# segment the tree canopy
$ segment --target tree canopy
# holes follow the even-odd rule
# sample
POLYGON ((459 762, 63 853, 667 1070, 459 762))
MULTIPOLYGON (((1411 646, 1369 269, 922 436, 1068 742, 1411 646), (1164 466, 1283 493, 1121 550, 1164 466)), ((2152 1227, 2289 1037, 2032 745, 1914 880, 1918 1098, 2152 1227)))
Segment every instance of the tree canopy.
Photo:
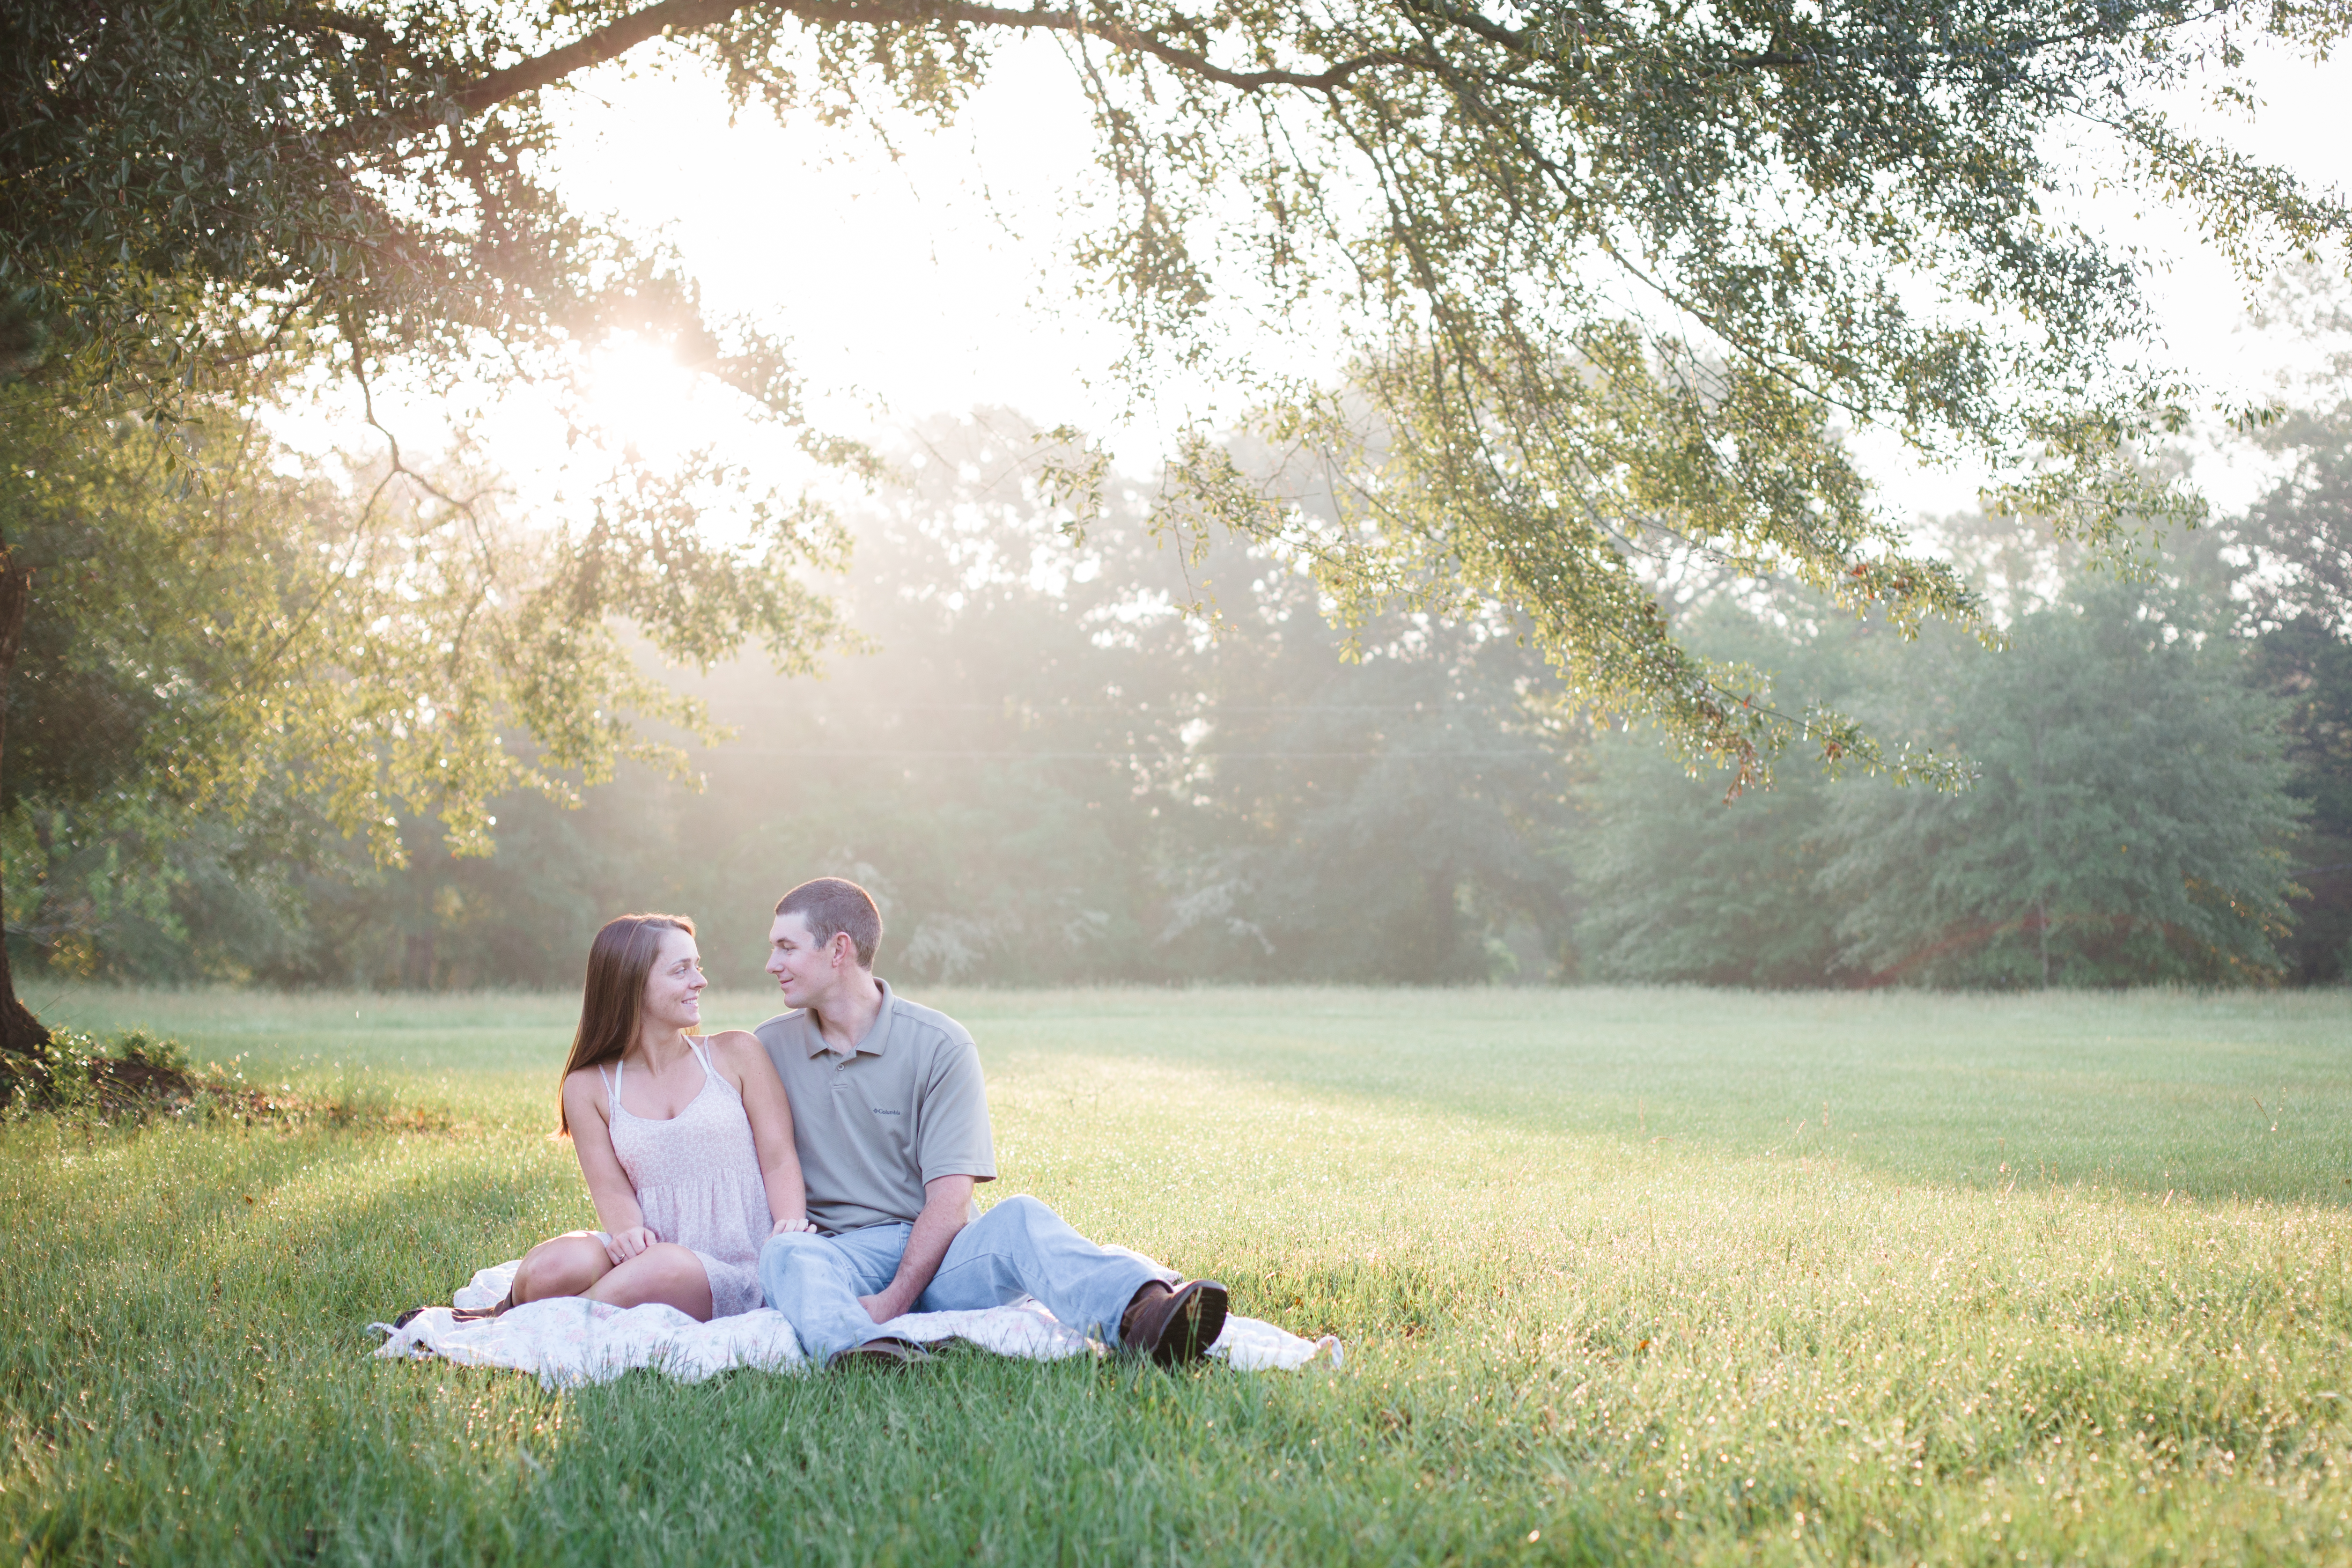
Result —
POLYGON ((358 371, 397 357, 443 367, 489 350, 519 374, 556 374, 569 345, 643 325, 787 422, 798 418, 787 360, 758 329, 709 321, 674 259, 568 209, 543 175, 552 94, 616 55, 714 75, 736 103, 818 124, 902 110, 950 118, 1013 37, 1058 39, 1090 104, 1108 196, 1078 256, 1136 341, 1127 370, 1145 386, 1172 360, 1212 361, 1255 386, 1266 432, 1319 455, 1351 506, 1333 523, 1233 469, 1224 447, 1196 444, 1178 466, 1182 517, 1242 525, 1311 551, 1352 613, 1400 597, 1507 605, 1588 699, 1664 716, 1685 737, 1758 775, 1793 723, 1834 759, 1871 745, 1836 716, 1779 716, 1675 643, 1655 607, 1651 561, 1693 550, 1915 622, 1971 612, 1968 589, 1874 508, 1839 427, 1881 425, 1927 456, 1990 458, 2010 498, 2094 537, 2135 511, 2181 506, 2123 459, 2129 438, 2179 415, 2179 389, 2135 356, 2146 317, 2128 257, 2052 208, 2074 186, 2110 176, 2188 204, 2212 239, 2246 259, 2344 240, 2343 206, 2174 125, 2159 95, 2184 83, 2243 97, 2252 45, 2323 51, 2346 23, 2333 6, 1897 0, 1856 7, 1469 5, 1444 0, 1007 8, 924 0, 311 5, 276 0, 184 0, 113 8, 68 0, 14 6, 0 29, 0 267, 20 364, 39 356, 166 408, 234 362, 330 345, 358 371), (1326 368, 1285 375, 1252 358, 1255 336, 1288 328, 1329 347, 1326 368))

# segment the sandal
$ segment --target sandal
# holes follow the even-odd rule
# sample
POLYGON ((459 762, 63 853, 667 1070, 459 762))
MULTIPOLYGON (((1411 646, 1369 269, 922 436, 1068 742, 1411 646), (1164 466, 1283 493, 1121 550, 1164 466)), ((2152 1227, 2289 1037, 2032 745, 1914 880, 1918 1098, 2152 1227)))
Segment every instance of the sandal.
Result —
POLYGON ((464 1322, 486 1321, 501 1315, 515 1305, 510 1291, 489 1309, 452 1308, 452 1314, 454 1322, 464 1322))
MULTIPOLYGON (((509 1293, 492 1307, 485 1309, 448 1308, 454 1322, 459 1323, 486 1321, 501 1315, 515 1304, 509 1293)), ((394 1319, 393 1325, 395 1331, 404 1328, 415 1318, 427 1311, 441 1310, 431 1304, 422 1304, 404 1311, 394 1319)))

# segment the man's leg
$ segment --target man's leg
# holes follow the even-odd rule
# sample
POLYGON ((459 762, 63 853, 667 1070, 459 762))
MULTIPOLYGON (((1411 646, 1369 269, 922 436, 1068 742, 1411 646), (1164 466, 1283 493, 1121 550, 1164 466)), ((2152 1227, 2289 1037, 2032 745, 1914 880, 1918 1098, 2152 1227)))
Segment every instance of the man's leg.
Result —
POLYGON ((958 1234, 916 1310, 925 1312, 981 1310, 1033 1294, 1061 1322, 1118 1347, 1122 1314, 1146 1283, 1174 1284, 1177 1274, 1131 1253, 1108 1250, 1083 1238, 1037 1198, 1019 1194, 1002 1200, 958 1234))
POLYGON ((805 1232, 787 1232, 769 1238, 760 1254, 760 1273, 766 1304, 782 1313, 792 1324, 806 1354, 818 1363, 878 1337, 878 1327, 857 1298, 877 1292, 894 1277, 911 1227, 904 1223, 866 1227, 826 1238, 805 1232))

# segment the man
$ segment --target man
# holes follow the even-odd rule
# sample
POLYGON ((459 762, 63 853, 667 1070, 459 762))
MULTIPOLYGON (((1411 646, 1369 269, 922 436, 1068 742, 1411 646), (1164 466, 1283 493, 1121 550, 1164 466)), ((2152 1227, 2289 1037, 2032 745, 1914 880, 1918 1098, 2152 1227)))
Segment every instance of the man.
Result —
POLYGON ((992 1135, 976 1048, 967 1030, 942 1013, 906 1001, 872 973, 882 922, 866 891, 844 879, 820 878, 793 888, 776 906, 768 967, 792 1010, 767 1020, 755 1030, 787 1088, 814 1233, 775 1235, 763 1245, 759 1270, 767 1303, 790 1318, 807 1354, 824 1362, 846 1356, 895 1364, 923 1359, 920 1348, 876 1330, 906 1312, 979 1310, 1033 1295, 1065 1323, 1168 1365, 1200 1359, 1215 1341, 1226 1315, 1227 1291, 1214 1281, 1185 1281, 1145 1258, 1089 1243, 1034 1197, 1012 1196, 981 1215, 972 1196, 976 1183, 995 1179, 992 1135))

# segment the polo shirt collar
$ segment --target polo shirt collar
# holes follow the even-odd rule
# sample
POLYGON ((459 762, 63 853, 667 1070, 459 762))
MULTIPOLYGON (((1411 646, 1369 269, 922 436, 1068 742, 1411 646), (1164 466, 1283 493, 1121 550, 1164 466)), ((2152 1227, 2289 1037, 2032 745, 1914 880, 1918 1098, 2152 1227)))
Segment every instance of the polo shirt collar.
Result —
MULTIPOLYGON (((887 981, 877 977, 877 984, 881 992, 881 1001, 874 1020, 866 1035, 859 1040, 852 1055, 882 1055, 887 1042, 894 997, 887 981)), ((806 1026, 806 1056, 812 1060, 830 1049, 821 1030, 811 1018, 806 1026)))

